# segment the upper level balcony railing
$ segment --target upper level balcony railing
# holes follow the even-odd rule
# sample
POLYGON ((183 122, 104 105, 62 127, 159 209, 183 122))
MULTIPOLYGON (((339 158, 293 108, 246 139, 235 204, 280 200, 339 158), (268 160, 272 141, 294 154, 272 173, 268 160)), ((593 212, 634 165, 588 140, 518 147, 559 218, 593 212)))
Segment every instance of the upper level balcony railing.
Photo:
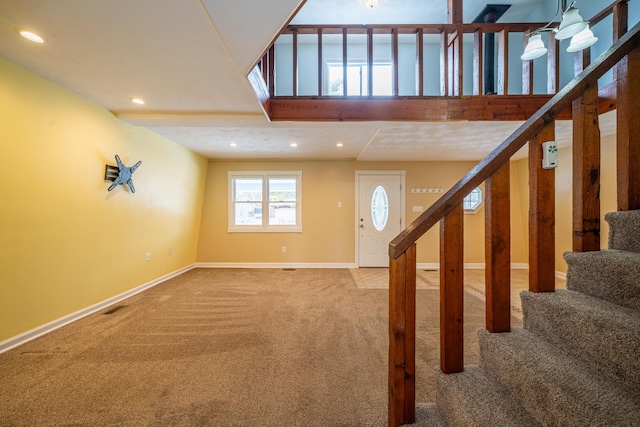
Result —
MULTIPOLYGON (((381 25, 288 25, 280 34, 250 74, 249 78, 271 119, 280 120, 525 120, 574 77, 574 69, 582 69, 584 60, 581 52, 573 54, 564 51, 552 32, 546 32, 548 51, 545 57, 531 61, 522 61, 520 57, 530 33, 546 23, 473 23, 469 24, 381 25)), ((601 40, 592 50, 594 57, 612 44, 614 5, 628 0, 617 0, 588 21, 601 40)), ((600 81, 600 110, 605 112, 615 107, 615 90, 609 73, 600 81)), ((568 110, 558 118, 570 119, 572 113, 568 110)))

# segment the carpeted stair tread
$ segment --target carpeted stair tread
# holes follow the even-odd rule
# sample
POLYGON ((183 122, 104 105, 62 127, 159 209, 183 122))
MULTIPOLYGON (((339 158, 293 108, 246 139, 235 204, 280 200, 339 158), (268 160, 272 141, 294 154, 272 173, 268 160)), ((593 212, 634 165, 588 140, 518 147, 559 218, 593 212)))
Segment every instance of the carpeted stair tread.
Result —
POLYGON ((434 403, 424 403, 420 404, 416 404, 415 423, 406 425, 404 426, 423 427, 448 427, 441 415, 437 407, 434 403))
POLYGON ((605 220, 610 224, 608 245, 610 249, 614 249, 635 252, 640 252, 640 210, 612 212, 605 214, 605 220))
POLYGON ((524 317, 524 328, 585 362, 594 368, 634 388, 640 389, 640 317, 640 313, 575 291, 559 289, 552 293, 534 293, 527 291, 520 292, 524 317))
POLYGON ((491 334, 483 329, 478 331, 480 346, 480 366, 514 394, 518 396, 525 407, 542 425, 574 426, 597 425, 636 426, 640 424, 640 392, 624 386, 533 334, 521 328, 514 328, 511 333, 491 334))
POLYGON ((540 425, 533 416, 522 409, 522 403, 505 388, 477 366, 465 366, 465 370, 461 373, 451 374, 443 374, 440 369, 436 369, 436 404, 447 425, 453 427, 461 426, 470 427, 500 426, 505 427, 531 427, 540 425))
POLYGON ((640 253, 616 250, 615 249, 590 252, 565 252, 564 257, 568 265, 567 278, 567 289, 573 290, 629 308, 640 311, 640 257, 640 253))

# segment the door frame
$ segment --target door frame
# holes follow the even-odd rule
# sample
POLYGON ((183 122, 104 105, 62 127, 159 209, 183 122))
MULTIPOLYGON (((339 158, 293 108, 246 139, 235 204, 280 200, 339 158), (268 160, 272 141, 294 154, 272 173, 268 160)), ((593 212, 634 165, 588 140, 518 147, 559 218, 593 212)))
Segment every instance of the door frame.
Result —
POLYGON ((360 245, 359 232, 360 204, 360 183, 359 185, 360 176, 365 175, 401 175, 400 204, 400 216, 402 223, 401 230, 407 227, 405 214, 406 210, 405 190, 406 186, 406 170, 355 170, 355 213, 354 224, 355 248, 354 263, 357 269, 359 266, 360 245))

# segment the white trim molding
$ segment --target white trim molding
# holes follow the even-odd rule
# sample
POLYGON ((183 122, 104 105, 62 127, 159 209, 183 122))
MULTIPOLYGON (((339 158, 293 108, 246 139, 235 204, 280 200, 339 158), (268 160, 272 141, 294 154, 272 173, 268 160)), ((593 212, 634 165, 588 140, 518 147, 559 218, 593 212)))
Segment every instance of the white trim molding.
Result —
POLYGON ((95 313, 105 308, 137 294, 168 280, 184 273, 194 268, 195 264, 187 266, 146 283, 130 290, 88 307, 60 318, 4 341, 0 343, 0 354, 10 350, 62 327, 87 316, 95 313))
POLYGON ((259 268, 270 269, 277 268, 286 269, 299 268, 301 269, 306 268, 313 269, 311 268, 324 269, 345 269, 358 268, 354 263, 240 263, 230 262, 226 263, 222 262, 210 262, 206 263, 196 263, 195 268, 245 268, 249 269, 254 268, 258 269, 259 268))

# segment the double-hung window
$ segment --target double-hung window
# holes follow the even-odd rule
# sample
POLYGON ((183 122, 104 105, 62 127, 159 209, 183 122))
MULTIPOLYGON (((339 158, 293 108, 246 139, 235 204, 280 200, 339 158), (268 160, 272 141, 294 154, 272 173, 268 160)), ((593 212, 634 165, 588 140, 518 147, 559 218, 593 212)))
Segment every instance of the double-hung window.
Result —
POLYGON ((271 172, 240 172, 228 171, 229 193, 228 232, 301 232, 301 171, 271 172))

